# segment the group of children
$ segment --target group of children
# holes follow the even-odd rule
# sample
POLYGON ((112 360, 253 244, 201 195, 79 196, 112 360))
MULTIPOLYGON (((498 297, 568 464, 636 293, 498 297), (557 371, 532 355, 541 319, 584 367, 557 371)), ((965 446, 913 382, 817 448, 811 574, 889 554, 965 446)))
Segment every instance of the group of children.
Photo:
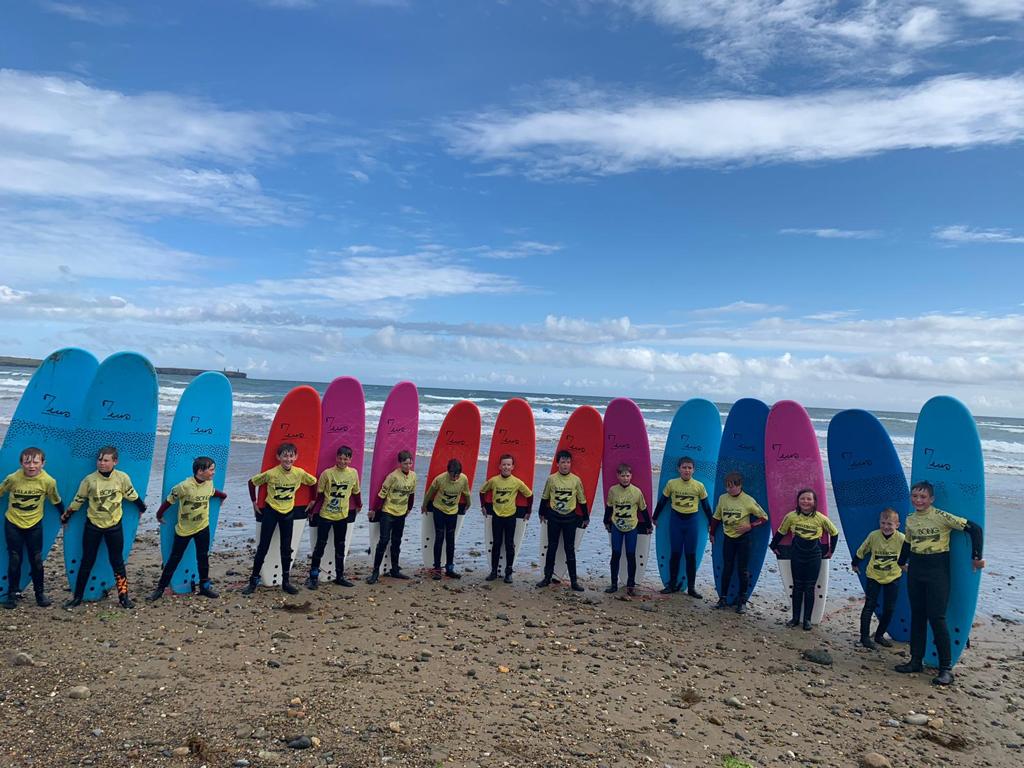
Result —
MULTIPOLYGON (((929 623, 939 656, 939 673, 932 682, 946 686, 953 681, 949 632, 945 618, 950 586, 950 532, 965 531, 972 539, 972 568, 983 569, 982 532, 977 524, 933 507, 934 489, 929 482, 916 482, 910 491, 914 511, 907 517, 906 534, 899 531, 899 514, 893 509, 882 510, 878 528, 859 546, 851 564, 854 572, 864 568, 866 600, 860 617, 860 643, 866 648, 892 645, 885 636, 905 572, 911 609, 911 660, 895 669, 906 673, 921 672, 929 623), (871 616, 880 602, 881 617, 872 636, 871 616)), ((657 525, 669 525, 671 551, 666 595, 680 590, 680 566, 685 570, 688 595, 701 598, 695 587, 698 513, 703 511, 712 539, 719 525, 724 531, 719 608, 725 608, 734 573, 738 580, 735 612, 745 613, 751 578, 749 567, 753 529, 769 520, 761 506, 743 490, 743 476, 735 471, 725 477, 725 491, 712 512, 705 486, 693 477, 694 461, 685 456, 678 461, 678 476, 667 483, 651 517, 643 492, 632 484, 632 467, 622 463, 604 502, 604 522, 612 544, 609 593, 617 592, 622 551, 627 557, 627 594, 635 594, 637 538, 657 525)), ((127 474, 116 469, 119 451, 112 445, 98 450, 95 471, 82 480, 71 504, 65 509, 53 478, 45 471, 45 453, 32 446, 20 452, 20 468, 0 482, 0 496, 10 495, 4 523, 9 562, 4 607, 15 608, 23 556, 27 556, 37 605, 52 605, 43 588, 42 523, 46 500, 55 506, 64 524, 83 506, 87 506, 80 561, 69 609, 81 604, 101 542, 106 544, 120 605, 130 608, 122 526, 123 502, 134 503, 141 514, 147 507, 127 474)), ((299 591, 290 581, 292 522, 303 514, 318 528, 306 588, 318 589, 321 562, 330 534, 334 534, 335 584, 353 587, 343 574, 347 532, 362 507, 359 473, 351 466, 352 448, 338 448, 335 465, 316 477, 297 466, 297 446, 283 442, 276 451, 278 466, 249 478, 248 487, 260 533, 250 578, 242 594, 254 593, 275 532, 280 533, 281 588, 292 595, 299 591), (300 486, 316 486, 311 503, 295 505, 300 486), (260 486, 267 486, 264 504, 257 502, 260 486)), ((817 510, 817 497, 813 489, 802 489, 768 545, 777 557, 789 559, 793 576, 792 617, 786 626, 810 629, 815 587, 822 559, 832 558, 838 541, 838 528, 817 510), (783 552, 782 537, 792 533, 792 542, 783 552)), ((156 513, 162 525, 167 509, 178 506, 173 545, 156 587, 147 599, 161 598, 189 544, 195 544, 201 596, 216 598, 209 576, 210 500, 227 498, 212 483, 216 467, 211 457, 196 457, 192 476, 175 485, 156 513)), ((538 512, 547 529, 548 545, 540 588, 552 584, 558 548, 561 544, 572 591, 580 591, 575 558, 576 531, 588 526, 590 513, 580 477, 572 473, 572 453, 562 450, 556 456, 558 471, 547 477, 538 512)), ((497 579, 503 553, 505 583, 512 583, 517 521, 531 517, 532 497, 530 486, 514 475, 514 456, 500 456, 498 473, 480 487, 480 502, 492 535, 490 582, 497 579)), ((369 519, 380 524, 368 585, 378 582, 384 557, 390 549, 390 577, 408 579, 399 564, 405 521, 414 504, 416 481, 411 452, 402 451, 371 505, 369 519)), ((441 554, 445 554, 444 575, 461 578, 454 568, 455 531, 470 503, 470 486, 458 459, 428 484, 421 512, 434 516, 433 579, 442 579, 441 554)))

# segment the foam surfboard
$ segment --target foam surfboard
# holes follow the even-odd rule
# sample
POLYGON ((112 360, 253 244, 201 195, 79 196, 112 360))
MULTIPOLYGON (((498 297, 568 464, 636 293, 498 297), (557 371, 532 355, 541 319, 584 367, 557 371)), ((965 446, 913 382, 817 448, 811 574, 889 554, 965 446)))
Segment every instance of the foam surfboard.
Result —
MULTIPOLYGON (((600 522, 601 514, 594 518, 597 488, 600 475, 603 443, 603 424, 600 412, 591 406, 580 406, 574 410, 563 429, 554 454, 567 449, 572 455, 572 472, 580 477, 591 516, 591 520, 600 522)), ((556 552, 554 574, 563 581, 568 579, 564 550, 560 545, 556 552)), ((543 525, 540 532, 540 561, 544 562, 547 555, 547 526, 543 525)), ((577 529, 575 544, 578 553, 586 529, 577 529)), ((557 459, 553 458, 551 466, 551 474, 558 471, 557 459)))
MULTIPOLYGON (((795 509, 798 491, 804 488, 814 489, 818 500, 818 511, 827 516, 827 499, 824 474, 816 432, 805 409, 798 403, 789 400, 776 403, 769 412, 765 434, 765 463, 768 509, 772 531, 776 531, 786 514, 795 509)), ((814 607, 811 618, 813 625, 821 622, 828 593, 829 561, 823 558, 816 583, 814 607)), ((788 598, 792 596, 793 582, 791 564, 787 553, 792 541, 792 533, 782 540, 780 548, 784 555, 778 562, 780 575, 788 598)))
MULTIPOLYGON (((767 512, 768 508, 765 481, 765 430, 769 407, 758 399, 744 398, 735 402, 729 411, 723 431, 719 453, 712 506, 716 505, 719 498, 726 493, 724 477, 734 471, 743 475, 743 491, 750 496, 767 512)), ((750 531, 751 547, 748 565, 750 576, 747 598, 753 593, 761 572, 772 533, 770 524, 761 524, 750 531)), ((717 592, 731 605, 737 602, 739 586, 738 575, 735 570, 727 592, 723 592, 722 576, 725 529, 720 525, 716 529, 712 550, 717 592)))
MULTIPOLYGON (((110 356, 99 366, 85 397, 81 419, 73 437, 69 467, 76 488, 81 479, 96 470, 97 449, 107 445, 114 445, 120 454, 116 469, 127 473, 140 497, 145 497, 152 465, 158 407, 158 387, 155 369, 147 359, 136 353, 121 352, 110 356)), ((88 507, 84 506, 70 517, 64 533, 65 566, 70 588, 74 588, 82 553, 82 541, 88 507)), ((84 601, 96 601, 116 585, 105 542, 101 542, 84 595, 84 601)), ((124 538, 123 557, 127 563, 139 525, 139 511, 132 502, 124 502, 121 522, 124 538)))
MULTIPOLYGON (((720 414, 717 405, 705 399, 695 398, 687 401, 677 410, 669 430, 661 466, 658 488, 652 507, 657 505, 668 482, 678 476, 677 462, 686 455, 694 460, 694 478, 704 485, 709 495, 708 503, 713 506, 714 500, 710 497, 713 492, 722 431, 720 414)), ((664 518, 656 528, 655 539, 659 573, 665 586, 670 587, 671 532, 667 524, 675 513, 667 506, 662 513, 664 518)), ((707 519, 699 509, 696 530, 696 560, 698 570, 708 542, 707 519)), ((689 589, 684 566, 680 563, 677 583, 682 590, 689 589)))
MULTIPOLYGON (((929 400, 920 411, 915 431, 911 476, 912 482, 929 481, 935 488, 935 506, 977 524, 985 530, 985 489, 983 456, 975 420, 963 403, 949 396, 938 396, 929 400)), ((952 531, 950 539, 950 596, 946 614, 951 640, 952 664, 956 663, 968 643, 980 589, 981 572, 972 569, 970 537, 965 534, 952 531)), ((929 625, 925 663, 937 667, 938 659, 929 625)))
MULTIPOLYGON (((533 413, 527 401, 520 398, 512 398, 505 403, 499 412, 493 431, 488 456, 486 478, 499 475, 499 461, 502 454, 512 454, 514 461, 513 474, 535 493, 534 482, 536 455, 536 437, 533 413)), ((517 560, 526 530, 528 521, 520 517, 515 524, 514 549, 517 560)), ((486 558, 490 557, 493 539, 490 521, 485 522, 485 546, 486 558)), ((499 574, 505 570, 505 555, 503 547, 499 557, 499 574)), ((516 506, 525 506, 532 501, 518 494, 516 506)), ((486 499, 490 502, 490 493, 486 499)))
MULTIPOLYGON (((361 383, 353 377, 337 377, 329 384, 321 402, 322 419, 320 448, 316 466, 317 478, 326 470, 336 465, 337 448, 345 445, 352 449, 352 459, 350 465, 358 473, 361 489, 363 480, 363 466, 365 446, 365 397, 361 383)), ((337 570, 334 553, 334 531, 330 530, 320 567, 320 579, 328 582, 336 577, 337 570)), ((353 536, 351 520, 347 532, 344 552, 347 558, 353 536)), ((316 527, 310 526, 310 551, 315 546, 317 531, 316 527)), ((364 506, 368 499, 363 494, 364 506)))
MULTIPOLYGON (((313 474, 319 451, 321 428, 321 406, 319 394, 312 386, 300 385, 289 391, 278 407, 269 431, 260 471, 266 471, 278 465, 277 452, 279 445, 286 442, 294 444, 297 449, 297 459, 294 466, 313 474)), ((282 566, 280 552, 280 530, 276 527, 259 576, 262 584, 266 586, 280 585, 282 581, 282 566)), ((294 519, 291 543, 291 568, 295 563, 299 547, 306 524, 306 517, 303 511, 296 509, 292 513, 294 519)), ((315 486, 300 486, 295 496, 295 507, 304 509, 314 498, 315 486)), ((257 500, 262 509, 266 501, 267 489, 265 485, 259 488, 257 500)), ((279 514, 269 508, 264 514, 279 514)))
MULTIPOLYGON (((212 483, 214 488, 223 490, 227 474, 232 418, 232 391, 228 379, 220 372, 205 372, 196 377, 186 388, 179 401, 172 424, 164 464, 161 500, 166 499, 174 486, 192 476, 192 461, 199 456, 207 456, 215 461, 215 471, 212 483)), ((193 541, 188 546, 172 577, 170 585, 175 594, 190 593, 199 580, 195 546, 193 541)), ((173 546, 179 505, 175 504, 166 511, 160 530, 161 559, 166 562, 173 546)), ((209 502, 209 522, 211 551, 215 537, 221 504, 221 500, 212 497, 209 502)))
MULTIPOLYGON (((99 365, 95 357, 87 351, 76 348, 64 348, 51 353, 37 368, 23 392, 12 418, 0 450, 0 476, 6 477, 20 468, 20 453, 24 448, 37 447, 46 455, 44 470, 55 479, 59 494, 65 505, 70 504, 80 479, 72 476, 69 470, 70 452, 75 430, 81 419, 85 395, 99 365)), ((58 511, 47 501, 44 506, 42 553, 44 562, 61 528, 58 511)), ((8 556, 5 535, 0 525, 0 595, 8 592, 8 556)), ((28 558, 23 554, 19 583, 12 586, 14 591, 20 591, 28 585, 30 578, 28 558)), ((4 509, 13 501, 9 497, 1 503, 4 509)))
MULTIPOLYGON (((397 454, 402 450, 409 450, 415 461, 418 435, 419 404, 417 388, 412 382, 404 381, 396 384, 389 394, 382 409, 375 438, 371 471, 370 495, 364 497, 368 508, 373 508, 384 480, 390 472, 397 468, 397 454)), ((369 526, 370 556, 372 561, 380 536, 380 522, 371 522, 369 526)), ((390 550, 385 552, 381 567, 381 573, 386 573, 392 569, 390 550)))
MULTIPOLYGON (((471 501, 481 441, 481 415, 478 407, 472 401, 462 400, 454 405, 445 416, 435 441, 427 474, 424 480, 426 488, 435 477, 447 471, 448 460, 459 459, 469 483, 471 501)), ((421 548, 423 567, 433 568, 433 549, 436 533, 432 513, 421 514, 421 548)), ((459 537, 465 516, 460 514, 456 523, 456 542, 459 537)))
MULTIPOLYGON (((899 457, 886 430, 874 415, 858 408, 837 413, 831 420, 828 428, 827 445, 828 463, 837 510, 842 524, 843 534, 852 557, 871 532, 878 529, 880 512, 890 507, 900 514, 900 529, 904 530, 906 517, 910 510, 909 489, 899 457)), ((904 578, 900 583, 897 603, 888 631, 893 640, 909 641, 910 615, 906 586, 904 578)), ((866 560, 858 574, 863 587, 866 582, 866 560)), ((883 606, 879 603, 875 612, 880 615, 883 606)))
MULTIPOLYGON (((654 506, 652 491, 653 481, 649 440, 643 415, 637 405, 629 398, 614 398, 605 409, 603 428, 602 471, 602 498, 607 499, 608 491, 617 481, 617 469, 620 463, 627 463, 632 469, 632 483, 641 491, 652 515, 654 506)), ((651 541, 651 534, 640 534, 637 539, 636 558, 636 583, 641 584, 647 564, 651 541)), ((626 557, 624 553, 620 561, 619 583, 625 585, 628 581, 626 557)))

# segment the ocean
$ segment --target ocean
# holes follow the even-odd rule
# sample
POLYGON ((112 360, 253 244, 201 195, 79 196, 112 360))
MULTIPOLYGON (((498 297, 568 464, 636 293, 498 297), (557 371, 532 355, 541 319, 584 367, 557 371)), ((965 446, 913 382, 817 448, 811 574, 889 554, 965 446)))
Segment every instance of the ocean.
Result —
MULTIPOLYGON (((981 612, 1024 621, 1024 593, 1015 587, 1015 568, 1024 562, 1024 551, 1012 536, 1022 511, 1021 492, 1024 473, 1024 419, 988 416, 976 418, 983 448, 986 471, 987 523, 985 534, 987 567, 982 585, 981 612)), ((417 462, 420 499, 430 452, 444 416, 452 405, 462 399, 472 400, 480 409, 484 426, 476 485, 482 484, 491 431, 501 405, 511 397, 524 397, 533 407, 537 431, 536 492, 548 473, 556 445, 569 414, 579 405, 591 405, 603 411, 610 397, 424 388, 420 392, 420 423, 417 462)), ((233 444, 226 490, 229 494, 217 539, 217 547, 239 547, 251 539, 255 531, 245 485, 246 478, 258 471, 264 442, 278 404, 292 387, 307 382, 323 394, 327 383, 248 379, 231 379, 234 395, 233 444)), ((191 379, 183 376, 160 375, 157 454, 147 499, 153 504, 158 499, 162 480, 163 450, 178 400, 191 379)), ((679 401, 636 398, 647 424, 654 467, 659 467, 668 431, 679 401)), ((598 516, 586 536, 579 555, 581 571, 594 588, 606 585, 608 548, 598 516)), ((468 565, 482 577, 486 570, 482 519, 475 505, 467 516, 456 556, 460 565, 468 565)), ((22 392, 34 370, 0 365, 0 435, 4 434, 22 392)), ((910 467, 916 413, 874 411, 888 431, 907 471, 910 467)), ((830 599, 861 595, 858 580, 849 572, 846 545, 841 542, 833 569, 830 599)), ((367 415, 366 482, 377 421, 390 386, 364 385, 367 415)), ((533 517, 517 564, 519 572, 538 567, 538 527, 533 517)), ((808 408, 827 468, 826 436, 833 409, 808 408)), ((411 565, 418 550, 419 524, 409 521, 402 559, 411 565)), ((352 557, 364 557, 368 542, 365 514, 353 534, 352 557)), ((782 590, 777 576, 764 574, 755 594, 780 599, 782 590)), ((698 585, 708 597, 714 591, 708 552, 698 576, 698 585)), ((645 577, 652 586, 658 580, 653 562, 645 577)), ((309 550, 307 537, 300 552, 300 566, 309 550)), ((718 403, 723 422, 731 404, 718 403)), ((829 509, 836 509, 829 484, 829 509)), ((150 515, 143 527, 156 525, 150 515)), ((769 556, 765 568, 775 569, 769 556)))

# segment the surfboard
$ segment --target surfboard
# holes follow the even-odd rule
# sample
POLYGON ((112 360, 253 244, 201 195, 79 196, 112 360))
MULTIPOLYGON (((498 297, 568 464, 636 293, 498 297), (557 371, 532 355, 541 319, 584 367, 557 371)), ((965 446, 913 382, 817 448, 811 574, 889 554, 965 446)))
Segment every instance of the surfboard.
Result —
MULTIPOLYGON (((886 508, 892 508, 900 514, 900 529, 904 530, 906 517, 910 509, 909 489, 899 457, 886 430, 875 416, 865 410, 851 409, 836 414, 830 421, 827 436, 828 463, 837 510, 842 524, 842 531, 852 558, 870 533, 878 528, 880 512, 886 508)), ((910 610, 904 578, 900 583, 897 603, 888 631, 893 640, 908 641, 910 628, 910 610)), ((867 560, 860 569, 859 579, 863 587, 866 583, 867 560)), ((875 612, 880 615, 883 607, 879 604, 875 612)))
MULTIPOLYGON (((457 459, 461 463, 472 493, 479 454, 481 438, 481 415, 478 407, 472 401, 462 400, 454 405, 445 416, 436 438, 425 482, 425 490, 435 477, 447 471, 448 460, 457 459)), ((433 548, 436 534, 432 513, 421 514, 421 548, 423 567, 433 568, 433 548)), ((457 542, 466 515, 459 515, 456 524, 456 540, 457 542)))
MULTIPOLYGON (((196 377, 186 388, 178 403, 172 424, 165 457, 161 499, 166 499, 174 486, 192 476, 192 462, 196 457, 207 456, 215 461, 215 472, 212 480, 213 488, 223 490, 226 479, 231 436, 232 408, 232 391, 228 379, 220 372, 205 372, 196 377)), ((193 541, 188 546, 172 577, 170 586, 175 594, 191 593, 199 580, 195 546, 193 541)), ((164 521, 160 527, 161 559, 166 563, 173 546, 179 505, 175 504, 165 512, 164 521)), ((219 499, 211 498, 209 502, 209 519, 211 551, 215 537, 221 504, 219 499)))
MULTIPOLYGON (((337 448, 345 445, 352 449, 352 459, 350 465, 358 474, 362 489, 365 443, 365 397, 361 383, 353 377, 337 377, 329 384, 322 400, 321 407, 322 419, 320 448, 316 466, 317 478, 326 470, 336 465, 337 448)), ((334 531, 330 530, 320 565, 320 580, 329 581, 335 578, 337 571, 334 553, 334 531)), ((353 522, 349 521, 344 550, 347 558, 353 536, 353 522)), ((310 526, 310 552, 315 545, 317 533, 316 527, 310 526)), ((364 507, 368 500, 364 495, 364 507)))
MULTIPOLYGON (((5 476, 20 469, 20 452, 27 447, 38 447, 46 454, 44 470, 55 479, 59 494, 65 505, 70 504, 80 479, 73 477, 70 471, 70 450, 75 430, 81 419, 84 399, 99 364, 91 353, 77 348, 64 348, 51 353, 35 371, 22 394, 0 449, 0 475, 5 476)), ((61 528, 58 511, 47 501, 44 506, 42 556, 45 561, 61 528)), ((0 594, 8 593, 8 557, 5 534, 0 525, 0 594)), ((15 592, 24 589, 30 581, 30 570, 27 556, 23 554, 19 583, 12 586, 15 592)), ((1 503, 6 507, 10 499, 1 503)))
MULTIPOLYGON (((677 461, 686 455, 694 460, 694 478, 704 485, 709 495, 708 503, 713 506, 714 500, 710 497, 713 492, 722 431, 720 414, 717 405, 705 399, 694 398, 687 401, 677 410, 670 427, 662 460, 657 493, 652 508, 659 501, 668 482, 678 476, 677 461)), ((664 586, 670 587, 671 534, 668 524, 674 514, 669 506, 662 513, 664 518, 656 528, 655 539, 659 572, 664 586)), ((699 570, 708 541, 707 520, 702 511, 698 510, 696 530, 696 562, 699 570)), ((689 589, 684 566, 681 561, 677 583, 682 590, 689 589)))
MULTIPOLYGON (((536 437, 533 413, 526 400, 519 398, 511 398, 500 409, 495 423, 489 448, 486 477, 490 478, 499 474, 500 455, 508 453, 512 455, 514 460, 513 474, 535 493, 534 482, 536 455, 536 437)), ((515 555, 517 560, 529 521, 520 517, 516 523, 514 542, 515 555)), ((493 541, 491 524, 488 519, 485 523, 485 552, 489 562, 493 541)), ((504 547, 499 555, 499 573, 503 573, 506 565, 504 547)), ((518 494, 516 506, 524 506, 532 502, 518 494)), ((486 498, 490 502, 490 493, 486 498)))
MULTIPOLYGON (((617 481, 617 468, 622 462, 632 467, 632 482, 642 493, 652 515, 654 506, 652 491, 653 481, 649 440, 643 415, 635 402, 627 398, 616 398, 609 402, 604 415, 602 461, 602 498, 607 499, 608 491, 617 481)), ((651 534, 640 534, 637 539, 636 558, 636 583, 641 584, 644 575, 650 550, 651 534)), ((628 574, 626 558, 624 553, 620 561, 619 584, 627 584, 628 574)))
MULTIPOLYGON (((580 477, 591 516, 592 523, 600 524, 601 514, 595 515, 596 496, 601 467, 603 443, 603 424, 600 412, 591 406, 580 406, 574 410, 563 429, 555 453, 556 457, 561 450, 568 450, 572 455, 572 472, 580 477)), ((555 557, 554 574, 564 581, 568 579, 564 549, 558 546, 555 557)), ((546 525, 542 525, 540 533, 540 559, 542 563, 546 560, 548 544, 546 525)), ((575 544, 578 553, 586 529, 577 529, 575 544)), ((552 474, 558 471, 558 461, 553 457, 551 467, 552 474)))
MULTIPOLYGON (((983 457, 977 427, 973 417, 964 404, 952 397, 938 396, 929 400, 921 410, 915 430, 911 482, 930 481, 935 488, 935 507, 965 518, 985 529, 985 490, 983 457)), ((981 572, 972 569, 970 537, 953 531, 950 538, 950 596, 946 614, 951 638, 952 663, 956 663, 968 643, 980 589, 981 572)), ((929 626, 925 663, 936 666, 938 661, 931 630, 929 626)))
MULTIPOLYGON (((776 531, 786 514, 795 509, 798 491, 805 488, 814 489, 818 500, 818 511, 828 516, 824 474, 816 432, 806 411, 798 402, 786 400, 773 405, 767 418, 765 436, 765 461, 768 508, 772 531, 776 531)), ((813 625, 821 622, 828 593, 829 561, 823 558, 816 584, 814 605, 811 618, 813 625)), ((782 540, 780 548, 784 556, 777 562, 787 598, 792 597, 793 581, 788 551, 793 537, 791 533, 782 540)))
MULTIPOLYGON (((415 461, 418 436, 419 405, 417 388, 412 382, 404 381, 396 384, 387 397, 380 416, 375 439, 372 459, 370 493, 365 500, 369 509, 375 504, 380 490, 387 475, 397 467, 397 453, 402 450, 410 451, 415 461)), ((380 522, 371 522, 369 526, 370 555, 371 563, 380 537, 380 522)), ((385 552, 381 567, 381 573, 386 573, 392 569, 390 550, 385 552)))
MULTIPOLYGON (((105 359, 98 368, 85 396, 81 419, 72 439, 69 469, 76 489, 82 478, 95 471, 98 448, 111 444, 118 449, 119 459, 116 469, 127 473, 140 496, 144 498, 148 487, 153 455, 158 407, 158 387, 155 369, 147 359, 137 353, 119 352, 105 359)), ((70 517, 65 529, 64 540, 65 567, 70 587, 74 589, 82 553, 82 541, 88 509, 84 506, 70 517)), ((109 561, 106 543, 101 542, 83 598, 87 601, 97 601, 116 585, 109 561)), ((136 535, 140 516, 137 508, 132 502, 124 502, 121 522, 124 538, 123 557, 127 563, 136 535)))
MULTIPOLYGON (((295 466, 313 474, 319 451, 321 428, 321 404, 319 394, 312 386, 300 385, 289 391, 279 405, 270 428, 261 466, 261 471, 266 471, 278 465, 277 450, 279 445, 286 442, 293 443, 298 450, 295 466)), ((291 545, 291 567, 294 567, 307 520, 303 510, 314 499, 315 486, 300 486, 296 494, 291 545)), ((260 573, 261 583, 266 586, 280 585, 282 581, 282 566, 280 552, 280 530, 276 527, 260 573)), ((257 499, 261 509, 266 502, 267 486, 260 486, 257 499)), ((269 508, 264 514, 279 514, 269 508)))
MULTIPOLYGON (((744 398, 735 402, 729 411, 723 431, 717 466, 712 507, 716 505, 719 498, 726 493, 724 478, 733 471, 743 475, 743 491, 750 496, 767 512, 768 508, 765 481, 764 436, 769 407, 758 399, 744 398)), ((770 524, 761 524, 750 531, 751 547, 748 565, 750 576, 747 598, 753 593, 762 570, 772 532, 770 524)), ((722 577, 724 542, 724 529, 720 524, 716 530, 712 550, 717 592, 731 605, 737 602, 739 587, 738 575, 735 570, 727 592, 723 592, 722 577)))

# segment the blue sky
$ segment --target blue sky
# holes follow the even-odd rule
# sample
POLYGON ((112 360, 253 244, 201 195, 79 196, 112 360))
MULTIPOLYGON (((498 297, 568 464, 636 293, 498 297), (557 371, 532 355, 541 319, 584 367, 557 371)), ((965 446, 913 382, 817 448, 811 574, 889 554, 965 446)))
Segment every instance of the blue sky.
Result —
POLYGON ((886 3, 816 0, 595 0, 450 3, 391 0, 295 0, 149 4, 29 0, 5 4, 0 29, 0 311, 7 337, 0 352, 36 356, 70 343, 104 354, 126 347, 147 353, 157 364, 240 368, 260 377, 323 380, 347 373, 376 384, 409 377, 422 385, 674 397, 796 399, 813 406, 915 409, 934 393, 955 393, 981 414, 1024 415, 1024 292, 1024 2, 1020 0, 892 0, 886 3))

